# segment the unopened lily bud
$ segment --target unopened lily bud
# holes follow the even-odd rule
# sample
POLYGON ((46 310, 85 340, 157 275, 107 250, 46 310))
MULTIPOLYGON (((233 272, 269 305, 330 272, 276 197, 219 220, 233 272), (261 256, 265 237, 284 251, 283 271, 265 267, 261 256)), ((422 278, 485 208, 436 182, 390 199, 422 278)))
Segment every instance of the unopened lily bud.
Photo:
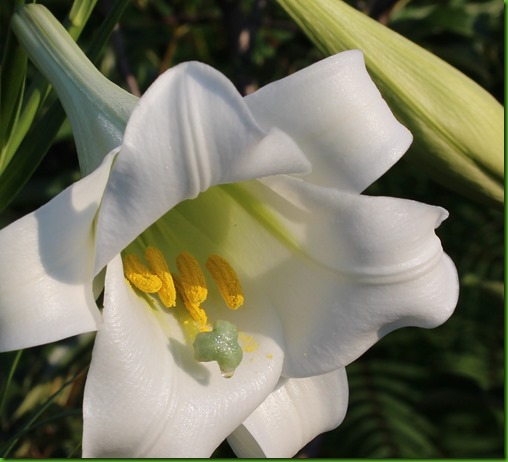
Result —
POLYGON ((329 55, 348 49, 360 49, 364 52, 368 70, 392 110, 400 121, 410 129, 414 137, 414 142, 407 158, 426 168, 432 177, 453 189, 475 199, 492 204, 502 204, 504 200, 504 111, 502 106, 486 91, 466 76, 439 58, 341 1, 333 0, 279 0, 279 2, 320 49, 329 55))
POLYGON ((71 124, 77 147, 81 171, 84 176, 94 170, 102 161, 106 154, 120 145, 128 118, 137 102, 137 98, 116 85, 103 76, 88 59, 64 28, 43 5, 30 4, 22 7, 12 16, 12 28, 32 61, 52 84, 60 99, 71 124))

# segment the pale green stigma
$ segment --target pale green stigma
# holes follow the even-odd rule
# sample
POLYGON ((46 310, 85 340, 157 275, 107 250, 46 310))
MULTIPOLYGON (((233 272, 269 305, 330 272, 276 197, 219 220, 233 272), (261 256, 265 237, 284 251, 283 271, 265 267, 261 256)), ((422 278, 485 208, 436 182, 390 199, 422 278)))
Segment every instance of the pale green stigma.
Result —
POLYGON ((222 375, 227 378, 232 377, 235 370, 241 362, 243 357, 243 353, 238 341, 238 330, 236 326, 228 321, 218 320, 213 325, 212 331, 198 333, 194 342, 194 358, 200 362, 205 362, 216 361, 220 368, 222 375))

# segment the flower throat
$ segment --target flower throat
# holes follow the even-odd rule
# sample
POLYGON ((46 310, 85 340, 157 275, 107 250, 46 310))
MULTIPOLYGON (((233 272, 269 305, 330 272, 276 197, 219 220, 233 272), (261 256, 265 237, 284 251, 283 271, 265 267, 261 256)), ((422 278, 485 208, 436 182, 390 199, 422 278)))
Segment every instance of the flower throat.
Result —
MULTIPOLYGON (((151 294, 157 294, 162 304, 167 308, 175 307, 177 302, 177 295, 183 301, 184 305, 200 331, 194 341, 194 356, 196 360, 202 362, 217 361, 224 377, 231 377, 243 358, 242 350, 238 343, 238 330, 235 325, 223 320, 217 321, 211 327, 206 312, 201 306, 208 296, 208 290, 205 276, 198 261, 189 252, 181 252, 176 259, 177 273, 171 273, 162 252, 157 248, 149 246, 145 251, 144 257, 148 266, 136 255, 132 254, 127 255, 123 258, 124 272, 126 279, 137 289, 144 293, 151 294)), ((211 255, 207 260, 205 265, 217 286, 222 297, 228 308, 236 310, 244 303, 244 294, 237 274, 227 260, 218 255, 211 255)))

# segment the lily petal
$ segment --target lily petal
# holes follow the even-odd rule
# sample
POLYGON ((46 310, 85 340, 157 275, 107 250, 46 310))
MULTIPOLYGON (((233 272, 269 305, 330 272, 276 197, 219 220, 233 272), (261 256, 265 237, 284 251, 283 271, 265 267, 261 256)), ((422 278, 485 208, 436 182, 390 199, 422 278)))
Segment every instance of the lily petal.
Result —
POLYGON ((288 458, 294 455, 317 435, 335 428, 344 420, 348 403, 348 389, 347 378, 344 367, 325 375, 299 379, 292 379, 282 378, 276 388, 262 404, 228 437, 228 441, 236 455, 243 458, 251 457, 288 458))
POLYGON ((453 313, 458 297, 458 277, 453 263, 444 253, 434 230, 448 215, 444 209, 406 200, 383 197, 367 197, 314 186, 299 179, 288 176, 262 180, 282 197, 269 201, 279 221, 296 236, 302 250, 291 259, 282 261, 275 274, 268 274, 263 283, 284 324, 287 346, 284 375, 295 377, 322 374, 350 363, 390 331, 405 326, 434 327, 441 324, 453 313), (291 289, 281 291, 282 286, 291 289))
POLYGON ((305 177, 306 181, 347 191, 359 193, 381 176, 405 153, 412 141, 411 133, 397 121, 366 70, 362 52, 358 50, 351 50, 329 57, 277 82, 272 83, 244 98, 256 119, 264 128, 277 127, 290 135, 312 163, 312 174, 305 177))
POLYGON ((109 264, 106 276, 104 322, 97 335, 85 390, 83 452, 84 457, 208 457, 218 445, 260 405, 275 387, 280 376, 283 359, 279 326, 272 310, 242 310, 237 326, 241 331, 247 325, 256 347, 254 352, 246 351, 242 362, 231 379, 222 378, 216 363, 197 363, 192 356, 192 348, 187 344, 180 325, 172 315, 158 311, 137 295, 124 279, 121 261, 118 256, 109 264))
POLYGON ((85 332, 96 330, 100 317, 92 292, 94 245, 93 222, 103 194, 114 157, 114 152, 107 156, 99 168, 89 175, 65 190, 44 206, 8 226, 0 232, 0 320, 0 350, 4 351, 20 349, 47 343, 85 332))
POLYGON ((144 95, 129 120, 118 159, 114 166, 100 212, 97 229, 97 257, 95 267, 97 272, 115 255, 145 229, 181 201, 194 197, 211 186, 283 173, 308 173, 310 164, 291 138, 276 128, 265 133, 257 124, 242 98, 228 79, 212 68, 200 63, 192 62, 179 65, 159 77, 144 95))

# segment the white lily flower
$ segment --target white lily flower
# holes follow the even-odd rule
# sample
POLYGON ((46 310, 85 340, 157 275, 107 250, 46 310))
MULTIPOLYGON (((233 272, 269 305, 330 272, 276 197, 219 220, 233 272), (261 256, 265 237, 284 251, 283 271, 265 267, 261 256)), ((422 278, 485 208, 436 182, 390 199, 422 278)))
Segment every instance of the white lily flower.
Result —
MULTIPOLYGON (((38 210, 0 231, 0 349, 7 350, 45 343, 99 328, 85 390, 83 450, 84 457, 206 457, 228 436, 235 451, 242 456, 292 456, 314 436, 341 423, 347 404, 347 385, 344 368, 388 332, 403 326, 435 327, 452 314, 459 293, 455 266, 443 251, 434 230, 448 214, 443 209, 400 199, 360 196, 361 192, 399 159, 411 142, 411 134, 396 121, 366 72, 361 51, 352 51, 333 56, 242 99, 228 80, 214 69, 198 63, 181 64, 161 76, 139 101, 128 122, 121 146, 107 156, 100 167, 38 210), (241 358, 230 367, 217 365, 228 355, 221 350, 210 363, 193 349, 215 321, 228 321, 237 327, 241 358), (92 279, 107 265, 102 320, 92 295, 92 279), (162 282, 169 272, 175 275, 177 302, 166 301, 176 293, 162 282), (129 261, 132 255, 153 264, 148 271, 129 261), (158 258, 145 253, 148 247, 158 258)), ((221 336, 203 348, 208 355, 216 346, 235 347, 221 336)))

